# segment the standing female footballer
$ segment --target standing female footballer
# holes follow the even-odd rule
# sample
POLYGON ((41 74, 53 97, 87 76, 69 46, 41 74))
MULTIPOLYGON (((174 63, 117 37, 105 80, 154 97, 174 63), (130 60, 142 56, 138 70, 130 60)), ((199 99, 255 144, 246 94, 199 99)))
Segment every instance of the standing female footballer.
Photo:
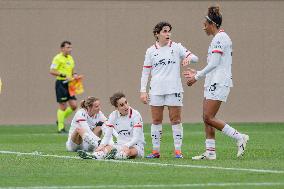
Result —
POLYGON ((94 153, 89 153, 85 151, 78 151, 79 156, 85 159, 117 159, 140 158, 144 157, 144 148, 145 142, 144 138, 142 117, 141 117, 140 113, 129 106, 125 96, 123 93, 118 92, 113 95, 110 99, 111 104, 115 107, 115 110, 111 113, 107 122, 106 123, 107 128, 104 136, 99 146, 94 153), (111 136, 114 129, 117 133, 117 139, 116 144, 113 145, 111 142, 111 136))
POLYGON ((182 158, 181 148, 183 136, 183 129, 181 121, 181 108, 183 104, 183 90, 180 73, 180 65, 181 63, 184 67, 190 63, 194 63, 198 61, 198 57, 193 54, 179 43, 176 43, 171 40, 171 33, 172 27, 170 23, 166 22, 160 22, 153 28, 153 33, 156 41, 154 45, 147 49, 145 57, 141 79, 141 88, 140 90, 141 94, 140 99, 145 104, 149 103, 151 107, 152 118, 151 133, 152 143, 153 147, 152 152, 147 158, 160 158, 160 143, 162 132, 162 124, 164 107, 167 106, 169 111, 169 116, 172 127, 175 151, 175 158, 182 158), (149 74, 151 73, 151 78, 149 96, 146 90, 149 74))
MULTIPOLYGON (((76 113, 71 123, 71 126, 69 131, 69 135, 68 139, 66 143, 66 147, 68 151, 75 151, 79 150, 94 151, 98 147, 101 135, 105 132, 105 127, 104 123, 105 123, 107 119, 101 111, 101 108, 99 99, 94 97, 89 97, 81 102, 81 107, 76 113)), ((115 132, 114 135, 115 137, 115 132)))
POLYGON ((205 18, 204 26, 204 30, 208 36, 213 35, 213 38, 208 50, 207 62, 207 66, 200 71, 190 70, 184 72, 184 76, 188 78, 187 85, 190 86, 203 77, 206 76, 204 87, 203 114, 203 119, 205 126, 206 139, 205 141, 206 151, 201 155, 193 157, 194 160, 207 159, 212 160, 216 159, 215 144, 215 128, 221 131, 226 135, 236 140, 238 148, 237 157, 239 157, 244 154, 249 137, 249 136, 239 132, 223 121, 218 119, 215 117, 220 107, 222 102, 226 102, 230 89, 233 85, 231 68, 232 60, 232 42, 228 35, 220 27, 222 23, 222 16, 218 7, 211 6, 208 10, 208 14, 205 18))

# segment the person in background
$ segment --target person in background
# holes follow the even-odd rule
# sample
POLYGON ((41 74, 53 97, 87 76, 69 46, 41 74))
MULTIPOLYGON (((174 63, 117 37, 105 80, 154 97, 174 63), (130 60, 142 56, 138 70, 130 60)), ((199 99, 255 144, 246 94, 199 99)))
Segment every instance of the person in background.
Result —
POLYGON ((72 46, 71 42, 69 41, 63 41, 60 46, 61 52, 54 57, 52 63, 50 67, 50 74, 56 77, 55 88, 56 93, 56 97, 59 107, 58 105, 57 116, 57 121, 58 133, 67 133, 66 128, 64 124, 66 118, 71 115, 73 111, 75 111, 77 107, 77 103, 76 98, 75 96, 70 96, 68 89, 68 82, 73 78, 77 79, 78 75, 74 72, 75 63, 73 57, 71 56, 72 46))

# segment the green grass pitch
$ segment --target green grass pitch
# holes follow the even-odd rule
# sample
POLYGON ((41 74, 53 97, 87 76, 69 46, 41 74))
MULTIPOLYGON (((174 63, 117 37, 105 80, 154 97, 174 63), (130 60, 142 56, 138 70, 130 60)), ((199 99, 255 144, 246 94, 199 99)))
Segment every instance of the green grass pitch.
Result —
MULTIPOLYGON (((9 188, 80 188, 194 188, 284 188, 284 123, 236 123, 231 125, 241 132, 247 133, 250 137, 245 156, 239 159, 236 156, 237 149, 235 141, 217 131, 216 140, 217 161, 192 161, 191 157, 204 151, 204 136, 202 124, 184 124, 183 159, 174 159, 173 152, 173 142, 171 128, 168 124, 163 126, 163 136, 161 144, 161 159, 143 159, 118 161, 114 160, 110 161, 84 160, 78 158, 75 152, 66 152, 65 145, 67 134, 57 134, 55 125, 21 126, 0 126, 0 189, 9 188)), ((145 124, 144 129, 146 140, 145 156, 151 151, 150 125, 145 124)))

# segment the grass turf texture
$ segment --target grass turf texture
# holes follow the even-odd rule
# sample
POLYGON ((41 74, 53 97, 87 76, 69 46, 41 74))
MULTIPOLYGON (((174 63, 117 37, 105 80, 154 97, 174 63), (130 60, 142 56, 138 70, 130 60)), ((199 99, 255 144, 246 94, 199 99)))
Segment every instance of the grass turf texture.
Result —
MULTIPOLYGON (((185 159, 174 159, 172 133, 170 125, 163 125, 163 136, 161 144, 161 159, 152 159, 130 160, 137 162, 147 162, 144 164, 133 164, 121 162, 116 162, 74 159, 67 159, 55 157, 45 157, 33 155, 21 155, 0 153, 0 188, 9 187, 58 186, 82 186, 82 188, 92 186, 106 188, 121 188, 125 187, 132 188, 130 185, 135 185, 140 188, 187 188, 191 187, 198 188, 216 188, 220 187, 225 188, 284 188, 284 148, 283 144, 284 128, 284 123, 241 123, 232 125, 236 129, 249 135, 250 139, 248 145, 248 149, 244 157, 239 160, 236 156, 237 150, 235 141, 217 131, 216 140, 217 161, 192 161, 191 157, 204 152, 204 136, 202 124, 183 124, 184 128, 183 153, 185 159), (281 173, 272 173, 217 169, 212 169, 213 166, 227 168, 262 169, 283 171, 281 173), (249 186, 243 185, 235 186, 231 183, 280 183, 280 185, 275 185, 249 186), (151 163, 202 166, 203 168, 167 166, 148 164, 147 163, 151 163), (213 186, 191 185, 194 184, 207 184, 210 183, 229 183, 227 186, 213 186), (207 166, 212 168, 205 168, 207 166)), ((35 152, 46 154, 64 156, 77 156, 75 152, 66 152, 65 145, 67 138, 66 134, 57 134, 55 126, 0 126, 0 151, 26 152, 28 153, 35 152)), ((149 154, 151 150, 150 125, 145 125, 144 130, 146 141, 145 155, 149 154)))

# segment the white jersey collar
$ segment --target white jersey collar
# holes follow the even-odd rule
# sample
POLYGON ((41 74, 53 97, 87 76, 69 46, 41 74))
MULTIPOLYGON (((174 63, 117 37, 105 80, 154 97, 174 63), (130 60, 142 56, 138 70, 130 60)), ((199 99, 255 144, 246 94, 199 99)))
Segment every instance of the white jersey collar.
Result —
POLYGON ((127 117, 131 118, 133 113, 133 109, 130 107, 129 106, 128 114, 124 116, 122 116, 118 110, 117 111, 119 117, 125 117, 129 116, 127 117))
MULTIPOLYGON (((160 47, 159 43, 156 41, 154 45, 156 49, 159 49, 160 47)), ((170 40, 167 45, 167 46, 171 47, 172 43, 172 40, 170 40)))

